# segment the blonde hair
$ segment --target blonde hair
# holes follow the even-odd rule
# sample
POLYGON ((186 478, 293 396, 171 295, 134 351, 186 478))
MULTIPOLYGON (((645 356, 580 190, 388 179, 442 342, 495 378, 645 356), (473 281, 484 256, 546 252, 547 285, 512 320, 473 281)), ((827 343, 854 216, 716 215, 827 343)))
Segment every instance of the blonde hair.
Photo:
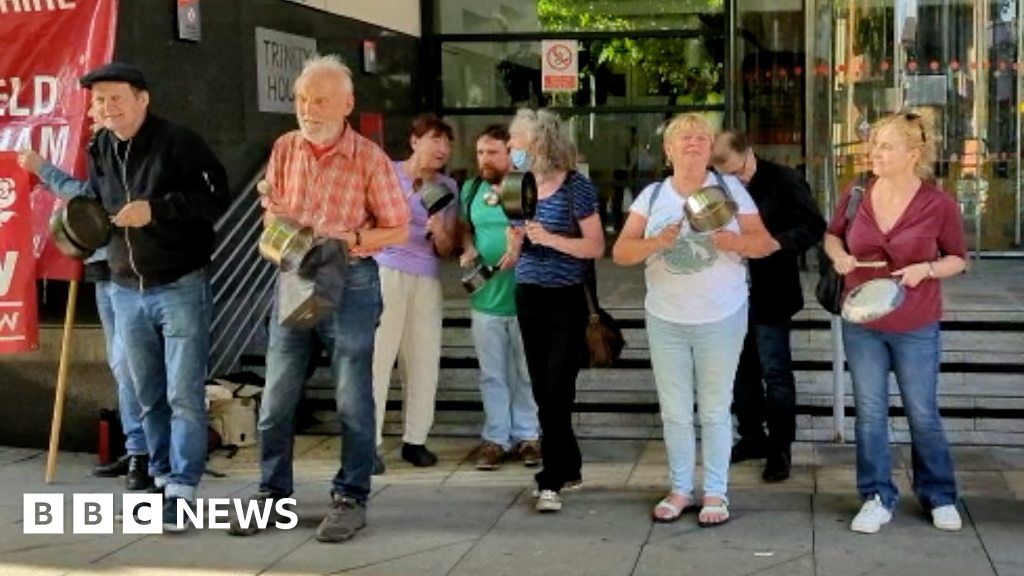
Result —
POLYGON ((903 139, 908 148, 919 150, 919 156, 914 167, 916 174, 923 179, 930 179, 933 175, 933 167, 937 157, 937 144, 933 120, 930 114, 915 110, 909 110, 889 115, 878 120, 871 128, 869 139, 869 143, 873 147, 878 134, 883 128, 892 127, 903 139))
POLYGON ((700 115, 695 113, 680 113, 673 117, 664 131, 664 139, 666 142, 672 139, 679 134, 685 132, 690 132, 705 133, 712 142, 717 132, 712 125, 707 119, 700 115))
POLYGON ((335 74, 340 74, 343 89, 351 93, 354 92, 354 86, 351 69, 346 65, 338 55, 332 54, 326 55, 317 55, 305 61, 301 72, 294 82, 294 86, 296 86, 309 75, 315 73, 329 72, 335 74))
POLYGON ((577 154, 575 145, 569 137, 562 121, 558 115, 546 109, 535 110, 519 109, 509 127, 510 132, 522 130, 525 134, 529 148, 534 157, 531 170, 538 173, 548 173, 573 170, 576 165, 577 154))

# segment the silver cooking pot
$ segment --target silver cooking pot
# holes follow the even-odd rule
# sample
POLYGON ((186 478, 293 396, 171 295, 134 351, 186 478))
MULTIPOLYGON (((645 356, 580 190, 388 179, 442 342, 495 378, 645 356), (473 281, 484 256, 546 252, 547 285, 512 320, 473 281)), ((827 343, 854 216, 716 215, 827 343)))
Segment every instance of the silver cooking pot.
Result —
POLYGON ((273 223, 265 227, 259 239, 259 251, 262 256, 279 267, 283 271, 291 271, 299 269, 314 245, 314 233, 311 227, 304 227, 290 220, 282 218, 276 218, 273 223))
POLYGON ((484 287, 489 279, 498 271, 498 267, 484 265, 481 259, 478 258, 461 278, 461 282, 465 290, 470 294, 474 294, 484 287))
POLYGON ((432 182, 428 181, 423 183, 418 188, 421 198, 421 203, 426 210, 428 215, 432 215, 445 209, 454 199, 454 195, 449 188, 436 182, 432 182))
POLYGON ((531 172, 512 171, 506 175, 499 186, 502 209, 510 220, 530 220, 535 216, 538 200, 538 192, 535 178, 531 172))
POLYGON ((109 215, 100 202, 86 196, 77 196, 69 200, 57 211, 52 216, 49 223, 49 228, 55 244, 62 253, 70 257, 83 260, 92 255, 94 251, 104 246, 109 242, 112 228, 109 215))
POLYGON ((685 214, 693 230, 699 232, 711 232, 723 228, 733 220, 738 212, 738 205, 724 189, 718 186, 707 186, 698 190, 687 198, 684 205, 685 214))

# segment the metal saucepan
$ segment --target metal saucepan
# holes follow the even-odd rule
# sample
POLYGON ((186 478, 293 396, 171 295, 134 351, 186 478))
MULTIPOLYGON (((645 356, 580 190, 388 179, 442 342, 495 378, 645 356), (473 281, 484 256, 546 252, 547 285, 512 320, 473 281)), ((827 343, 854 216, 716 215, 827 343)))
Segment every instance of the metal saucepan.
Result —
POLYGON ((533 218, 536 212, 538 200, 538 192, 535 178, 531 172, 524 172, 514 171, 507 174, 500 184, 500 199, 503 210, 510 220, 528 220, 533 218))
POLYGON ((698 190, 687 198, 684 205, 685 213, 692 229, 697 232, 711 232, 722 228, 734 219, 738 211, 737 203, 731 198, 725 190, 718 186, 707 186, 698 190))
POLYGON ((274 222, 266 227, 261 234, 259 242, 259 251, 262 256, 279 267, 283 271, 289 271, 296 270, 302 266, 303 261, 310 252, 314 243, 314 234, 312 228, 302 226, 288 219, 277 218, 274 222))
POLYGON ((876 320, 885 316, 897 309, 905 299, 905 289, 898 280, 887 278, 878 278, 863 283, 852 289, 847 295, 843 303, 841 314, 844 319, 852 323, 862 324, 876 320))
POLYGON ((487 282, 495 273, 498 269, 497 267, 484 265, 482 261, 478 258, 468 270, 461 278, 462 285, 469 294, 474 294, 484 287, 487 282))
POLYGON ((67 256, 78 259, 86 259, 96 250, 106 245, 110 241, 111 229, 110 216, 99 201, 83 196, 77 196, 68 201, 52 215, 49 226, 55 245, 67 256))
POLYGON ((428 215, 432 215, 445 209, 454 199, 454 194, 450 189, 443 185, 436 182, 432 182, 428 181, 421 184, 418 188, 421 198, 421 203, 426 210, 428 215))

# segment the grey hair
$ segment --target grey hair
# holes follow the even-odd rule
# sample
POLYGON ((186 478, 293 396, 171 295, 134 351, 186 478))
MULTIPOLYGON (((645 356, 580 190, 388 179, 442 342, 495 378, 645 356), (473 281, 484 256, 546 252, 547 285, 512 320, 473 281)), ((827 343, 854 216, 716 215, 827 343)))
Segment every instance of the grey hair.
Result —
POLYGON ((535 110, 519 109, 510 125, 510 132, 522 130, 525 134, 529 148, 534 157, 531 170, 538 173, 549 173, 575 169, 577 156, 575 144, 571 141, 560 117, 555 113, 545 109, 535 110))
POLYGON ((302 71, 295 81, 296 86, 306 77, 311 74, 316 73, 328 72, 342 75, 342 87, 349 92, 354 92, 354 86, 351 69, 345 64, 340 57, 334 54, 317 55, 305 61, 303 67, 302 71))

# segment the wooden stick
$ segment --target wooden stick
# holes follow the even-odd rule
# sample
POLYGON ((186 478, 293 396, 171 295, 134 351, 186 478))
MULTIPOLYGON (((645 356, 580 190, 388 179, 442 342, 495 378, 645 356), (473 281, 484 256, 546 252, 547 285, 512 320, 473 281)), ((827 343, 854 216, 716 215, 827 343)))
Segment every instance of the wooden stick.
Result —
POLYGON ((60 434, 66 393, 68 369, 72 334, 78 291, 78 280, 71 280, 70 285, 61 348, 53 414, 51 425, 49 448, 47 459, 45 481, 49 484, 55 480, 60 434))

